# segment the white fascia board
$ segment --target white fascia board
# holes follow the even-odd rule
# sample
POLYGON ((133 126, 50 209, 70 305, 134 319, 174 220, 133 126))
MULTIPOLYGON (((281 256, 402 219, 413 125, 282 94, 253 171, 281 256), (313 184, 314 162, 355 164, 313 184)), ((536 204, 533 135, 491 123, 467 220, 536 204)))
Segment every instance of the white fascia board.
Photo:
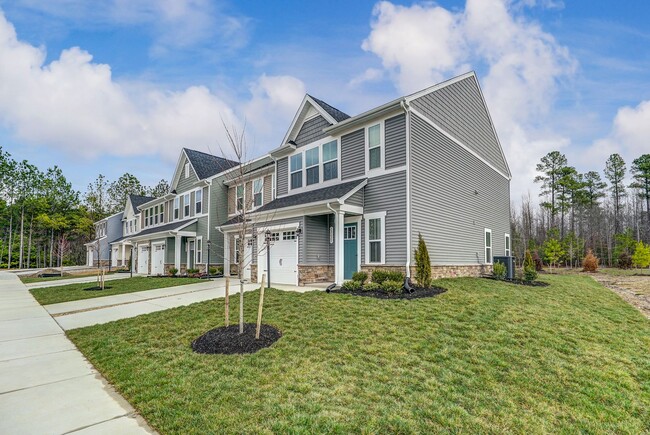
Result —
POLYGON ((442 82, 436 84, 427 88, 404 97, 404 100, 408 103, 423 96, 441 89, 455 83, 465 79, 469 77, 475 76, 475 71, 470 71, 463 74, 452 78, 442 82))
MULTIPOLYGON (((308 103, 322 116, 331 124, 336 125, 337 121, 328 113, 316 102, 307 94, 306 94, 287 131, 280 146, 277 150, 281 149, 287 144, 293 134, 299 123, 301 124, 304 120, 304 116, 305 108, 306 104, 308 103)), ((276 150, 273 150, 272 153, 276 151, 276 150)))
POLYGON ((367 179, 364 179, 364 180, 346 194, 339 198, 339 203, 343 203, 353 195, 356 193, 361 189, 367 185, 367 179))

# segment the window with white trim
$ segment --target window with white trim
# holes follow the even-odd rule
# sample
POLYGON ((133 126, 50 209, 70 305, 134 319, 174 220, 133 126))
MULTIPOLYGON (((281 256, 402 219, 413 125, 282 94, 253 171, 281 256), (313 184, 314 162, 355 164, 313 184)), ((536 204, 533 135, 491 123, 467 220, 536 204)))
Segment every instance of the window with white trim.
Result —
POLYGON ((295 240, 296 238, 296 232, 294 231, 284 231, 282 236, 283 240, 295 240))
POLYGON ((290 157, 290 185, 291 189, 294 189, 302 187, 303 176, 302 173, 302 153, 299 153, 290 157))
POLYGON ((174 198, 173 211, 173 218, 174 220, 178 220, 180 216, 179 217, 180 209, 180 196, 179 198, 178 196, 174 198))
POLYGON ((154 223, 157 224, 159 223, 159 207, 157 204, 154 208, 154 223))
POLYGON ((183 196, 183 200, 184 212, 183 217, 186 217, 190 215, 190 194, 188 193, 183 196))
POLYGON ((146 209, 145 212, 145 227, 148 227, 150 225, 149 220, 149 209, 146 209))
POLYGON ((385 212, 366 214, 365 217, 366 252, 366 263, 371 264, 383 264, 385 260, 385 212))
POLYGON ((490 264, 492 264, 492 233, 490 229, 485 229, 485 235, 484 239, 485 243, 485 263, 490 264))
POLYGON ((323 181, 327 181, 329 180, 338 178, 338 151, 337 147, 338 141, 334 140, 326 143, 322 145, 323 165, 323 181))
POLYGON ((196 265, 202 263, 202 237, 197 237, 196 242, 195 261, 196 265))
POLYGON ((200 189, 195 192, 195 214, 197 214, 197 215, 202 213, 202 189, 200 189))
POLYGON ((162 223, 164 222, 164 203, 159 205, 159 222, 162 223))
POLYGON ((306 180, 306 185, 308 186, 314 184, 319 183, 320 179, 319 168, 319 156, 320 148, 316 147, 306 151, 305 154, 306 180))
POLYGON ((368 163, 368 169, 370 170, 380 168, 382 167, 382 149, 383 145, 382 134, 382 123, 377 124, 367 128, 368 163))
POLYGON ((236 186, 236 211, 242 211, 244 206, 244 185, 240 185, 236 186))
POLYGON ((263 202, 263 180, 262 178, 258 178, 253 181, 253 205, 254 207, 258 207, 262 206, 263 202))
POLYGON ((505 248, 504 252, 505 256, 511 256, 511 245, 510 234, 506 233, 505 236, 505 248))

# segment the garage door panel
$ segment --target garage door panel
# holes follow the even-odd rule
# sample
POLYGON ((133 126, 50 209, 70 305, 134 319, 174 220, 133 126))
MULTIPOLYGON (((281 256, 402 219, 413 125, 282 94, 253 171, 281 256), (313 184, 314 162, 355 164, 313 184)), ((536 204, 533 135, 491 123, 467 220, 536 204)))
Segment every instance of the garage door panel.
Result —
MULTIPOLYGON (((295 235, 295 231, 280 231, 272 235, 272 242, 270 252, 271 283, 296 285, 297 283, 297 253, 298 241, 295 235)), ((259 258, 262 267, 260 268, 264 273, 267 269, 266 258, 266 250, 263 250, 259 258)), ((260 273, 257 280, 261 280, 261 275, 260 273)))

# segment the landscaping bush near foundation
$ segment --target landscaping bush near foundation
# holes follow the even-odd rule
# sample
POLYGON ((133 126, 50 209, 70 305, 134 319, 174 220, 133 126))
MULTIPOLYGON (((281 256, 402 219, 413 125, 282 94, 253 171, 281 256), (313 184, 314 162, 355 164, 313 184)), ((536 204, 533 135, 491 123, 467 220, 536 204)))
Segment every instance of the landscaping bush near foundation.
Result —
POLYGON ((368 278, 368 273, 363 271, 357 271, 359 272, 355 272, 352 276, 352 280, 355 281, 360 282, 362 286, 367 280, 368 278))

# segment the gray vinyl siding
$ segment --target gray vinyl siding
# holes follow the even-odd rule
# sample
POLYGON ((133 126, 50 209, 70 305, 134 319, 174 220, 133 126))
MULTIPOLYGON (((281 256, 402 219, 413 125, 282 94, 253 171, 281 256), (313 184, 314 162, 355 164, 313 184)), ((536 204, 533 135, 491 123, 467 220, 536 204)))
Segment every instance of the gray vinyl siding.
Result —
POLYGON ((267 204, 272 201, 272 175, 268 175, 264 177, 263 182, 263 205, 267 204))
POLYGON ((167 239, 166 237, 165 256, 165 263, 170 264, 174 264, 175 262, 175 238, 173 237, 168 237, 167 239))
POLYGON ((475 77, 469 77, 412 101, 411 105, 447 132, 505 174, 509 173, 503 156, 477 83, 475 77))
POLYGON ((185 170, 184 168, 187 161, 187 157, 184 157, 180 169, 179 180, 177 184, 176 191, 180 193, 180 192, 184 192, 192 188, 192 187, 198 180, 190 164, 189 177, 185 178, 185 170))
POLYGON ((301 147, 309 144, 313 142, 328 137, 323 131, 323 129, 330 126, 329 122, 319 115, 319 116, 308 120, 304 122, 294 141, 296 142, 296 146, 301 147))
POLYGON ((344 180, 356 177, 363 176, 365 172, 365 129, 360 129, 341 137, 340 143, 341 151, 341 180, 344 180))
POLYGON ((350 205, 359 206, 363 207, 364 203, 364 190, 363 188, 361 189, 346 200, 345 203, 350 205))
POLYGON ((385 165, 386 169, 402 166, 406 165, 406 128, 405 115, 401 113, 401 115, 385 120, 385 165))
POLYGON ((411 177, 412 183, 411 196, 412 247, 416 246, 418 233, 422 233, 427 245, 432 264, 481 264, 485 262, 484 247, 484 228, 492 229, 493 255, 504 255, 504 234, 509 232, 510 197, 509 192, 509 181, 466 150, 449 139, 416 115, 412 115, 411 128, 411 177))
POLYGON ((304 264, 334 264, 334 244, 329 244, 329 227, 333 225, 333 219, 332 215, 321 215, 317 216, 305 216, 305 222, 302 238, 304 238, 307 248, 305 251, 305 259, 304 264))
MULTIPOLYGON (((384 241, 386 245, 385 250, 386 257, 384 264, 389 265, 405 265, 407 257, 406 248, 406 239, 407 235, 406 224, 406 174, 404 170, 395 173, 377 177, 369 178, 364 193, 364 213, 386 212, 384 241)), ((361 238, 362 262, 366 264, 365 249, 365 219, 362 219, 361 238)))
MULTIPOLYGON (((223 179, 220 177, 214 179, 210 188, 210 202, 209 206, 210 220, 209 239, 212 243, 210 255, 210 260, 211 264, 216 264, 223 265, 224 261, 224 235, 215 228, 225 223, 228 219, 228 187, 223 184, 223 179)), ((207 260, 207 243, 205 248, 206 262, 207 260)))
POLYGON ((276 175, 277 179, 276 184, 276 192, 277 196, 286 195, 288 192, 288 159, 289 158, 285 157, 278 160, 276 166, 276 175))

